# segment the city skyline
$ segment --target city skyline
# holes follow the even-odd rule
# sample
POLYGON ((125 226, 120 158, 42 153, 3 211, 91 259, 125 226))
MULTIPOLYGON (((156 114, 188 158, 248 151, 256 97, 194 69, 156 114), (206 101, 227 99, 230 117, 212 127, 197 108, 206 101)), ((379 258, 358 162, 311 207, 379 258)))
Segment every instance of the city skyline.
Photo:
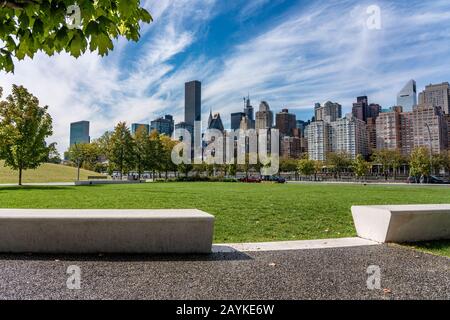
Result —
POLYGON ((445 32, 435 32, 436 28, 450 20, 450 4, 445 1, 397 3, 379 1, 382 15, 382 30, 369 30, 365 27, 367 3, 351 1, 319 3, 310 1, 239 1, 228 3, 213 0, 196 2, 176 0, 172 1, 147 1, 144 5, 154 16, 155 22, 143 28, 141 41, 137 44, 119 41, 111 55, 103 59, 89 53, 76 60, 63 53, 50 58, 38 53, 34 59, 17 62, 15 75, 1 75, 0 83, 8 94, 12 83, 22 84, 40 98, 41 104, 48 104, 55 121, 54 136, 50 140, 58 142, 58 148, 62 151, 68 147, 68 123, 87 119, 91 121, 92 137, 98 137, 102 132, 113 129, 111 124, 122 120, 128 123, 147 123, 166 114, 173 114, 176 122, 183 121, 184 105, 183 83, 193 79, 202 80, 204 88, 202 119, 206 121, 210 108, 221 114, 226 128, 230 126, 229 113, 242 111, 242 97, 250 93, 255 109, 263 99, 276 111, 286 108, 300 119, 309 119, 313 114, 312 106, 317 102, 335 101, 343 105, 343 113, 348 113, 356 96, 365 96, 386 108, 396 105, 396 95, 410 79, 415 79, 419 92, 430 83, 440 83, 447 80, 450 68, 447 58, 450 52, 445 44, 450 36, 445 32))

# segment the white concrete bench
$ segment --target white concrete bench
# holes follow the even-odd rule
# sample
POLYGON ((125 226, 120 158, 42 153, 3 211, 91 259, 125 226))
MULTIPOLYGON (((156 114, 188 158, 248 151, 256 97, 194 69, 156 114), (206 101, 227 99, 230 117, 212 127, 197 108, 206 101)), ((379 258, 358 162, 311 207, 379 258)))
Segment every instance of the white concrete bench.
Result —
POLYGON ((198 210, 68 210, 0 209, 0 252, 5 253, 129 253, 171 253, 175 254, 196 253, 211 253, 214 223, 214 216, 198 210))
POLYGON ((387 206, 356 206, 352 207, 352 214, 356 229, 359 237, 383 243, 388 242, 409 242, 450 239, 450 205, 409 205, 387 206))

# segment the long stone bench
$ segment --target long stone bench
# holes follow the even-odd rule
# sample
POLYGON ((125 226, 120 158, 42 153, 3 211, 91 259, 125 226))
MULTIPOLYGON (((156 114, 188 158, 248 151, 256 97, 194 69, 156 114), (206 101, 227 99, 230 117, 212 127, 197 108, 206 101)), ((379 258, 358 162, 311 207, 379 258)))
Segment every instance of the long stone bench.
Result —
POLYGON ((409 242, 450 239, 450 205, 409 205, 387 206, 356 206, 352 207, 352 214, 356 229, 359 237, 383 243, 388 242, 409 242))
POLYGON ((0 209, 0 252, 5 253, 74 253, 78 254, 89 253, 161 253, 165 254, 210 253, 212 248, 214 221, 214 216, 198 210, 32 210, 0 209))

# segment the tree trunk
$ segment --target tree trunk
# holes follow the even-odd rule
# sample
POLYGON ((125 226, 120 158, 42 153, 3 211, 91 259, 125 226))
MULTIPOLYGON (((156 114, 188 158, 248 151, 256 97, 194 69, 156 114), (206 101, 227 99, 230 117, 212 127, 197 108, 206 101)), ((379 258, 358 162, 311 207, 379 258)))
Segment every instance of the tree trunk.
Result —
POLYGON ((22 186, 22 168, 19 168, 19 186, 22 186))

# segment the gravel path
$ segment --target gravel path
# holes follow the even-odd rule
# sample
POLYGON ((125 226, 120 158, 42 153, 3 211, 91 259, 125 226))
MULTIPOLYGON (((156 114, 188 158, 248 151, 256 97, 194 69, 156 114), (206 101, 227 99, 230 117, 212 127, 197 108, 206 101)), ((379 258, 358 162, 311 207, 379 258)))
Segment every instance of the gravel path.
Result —
POLYGON ((7 299, 450 299, 450 259, 434 256, 395 246, 381 246, 284 251, 233 253, 218 253, 207 256, 184 256, 180 257, 162 256, 73 256, 0 255, 0 299, 7 299), (371 265, 378 265, 381 269, 381 290, 371 290, 367 288, 367 268, 371 265), (68 290, 66 282, 68 278, 67 267, 77 265, 81 271, 81 290, 68 290))

